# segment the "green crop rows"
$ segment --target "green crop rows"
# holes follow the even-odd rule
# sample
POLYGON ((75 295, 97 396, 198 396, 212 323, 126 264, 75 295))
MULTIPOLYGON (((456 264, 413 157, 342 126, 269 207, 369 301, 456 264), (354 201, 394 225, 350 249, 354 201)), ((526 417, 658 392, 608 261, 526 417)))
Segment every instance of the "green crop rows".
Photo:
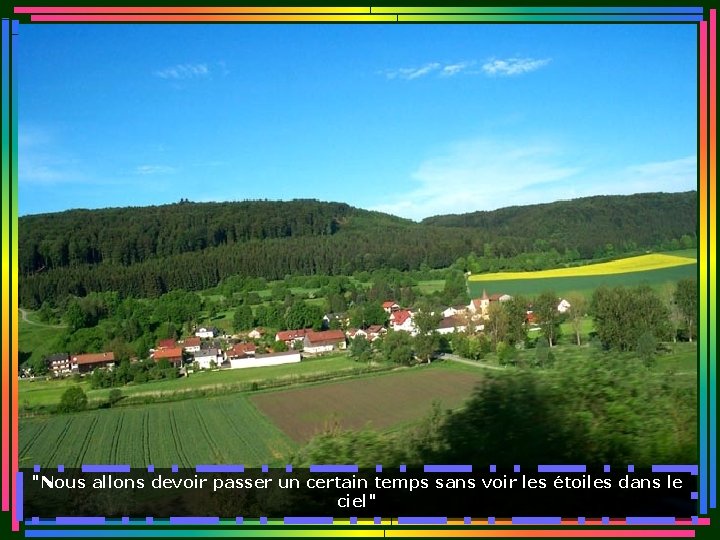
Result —
POLYGON ((134 467, 143 467, 152 464, 158 467, 167 467, 173 464, 189 467, 202 463, 238 463, 256 466, 278 462, 293 449, 294 445, 241 395, 235 394, 230 396, 150 405, 144 407, 111 409, 42 418, 25 418, 20 425, 19 457, 22 468, 34 465, 74 467, 94 463, 129 464, 134 467))

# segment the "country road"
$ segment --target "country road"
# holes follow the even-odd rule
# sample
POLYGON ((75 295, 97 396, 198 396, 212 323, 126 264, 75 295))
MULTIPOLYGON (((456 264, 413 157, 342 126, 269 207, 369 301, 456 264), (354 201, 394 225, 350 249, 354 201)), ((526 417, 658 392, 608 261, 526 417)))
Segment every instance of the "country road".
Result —
POLYGON ((490 365, 475 361, 463 358, 452 354, 445 353, 439 356, 444 360, 448 360, 470 365, 478 368, 482 368, 496 370, 505 370, 506 368, 495 366, 490 365))
POLYGON ((68 325, 51 325, 38 322, 30 320, 27 315, 27 311, 22 308, 18 308, 19 311, 23 320, 28 323, 33 325, 51 328, 64 328, 68 325))

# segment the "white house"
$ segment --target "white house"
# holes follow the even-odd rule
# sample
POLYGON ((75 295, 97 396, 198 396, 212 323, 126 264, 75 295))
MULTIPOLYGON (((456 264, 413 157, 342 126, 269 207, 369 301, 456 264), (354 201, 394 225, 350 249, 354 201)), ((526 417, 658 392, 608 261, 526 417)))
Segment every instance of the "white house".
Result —
POLYGON ((204 339, 212 339, 218 334, 218 330, 213 327, 204 328, 206 327, 201 327, 195 332, 195 336, 204 339))
POLYGON ((448 334, 455 332, 455 331, 460 332, 466 330, 466 325, 461 322, 460 320, 453 316, 449 317, 446 317, 441 320, 436 331, 441 335, 448 334))
POLYGON ((217 348, 211 348, 209 349, 202 349, 194 353, 193 352, 194 362, 198 363, 200 369, 210 369, 214 367, 218 367, 223 361, 222 353, 217 348))
POLYGON ((566 299, 561 299, 558 305, 557 309, 560 313, 564 313, 568 311, 570 309, 571 305, 566 299))
POLYGON ((296 363, 301 361, 301 356, 300 352, 294 351, 287 351, 278 353, 264 354, 260 354, 243 358, 230 359, 230 367, 233 369, 257 367, 262 367, 278 365, 290 363, 296 363))
POLYGON ((248 333, 248 337, 251 339, 258 339, 258 340, 263 336, 264 332, 264 330, 260 328, 256 328, 254 329, 248 333))
POLYGON ((397 331, 399 330, 409 332, 414 336, 417 332, 412 318, 413 314, 408 310, 398 310, 390 315, 390 324, 393 329, 397 331))
POLYGON ((189 337, 184 340, 183 345, 183 349, 187 352, 192 353, 200 351, 201 347, 201 339, 198 337, 189 337))
POLYGON ((310 331, 306 333, 303 345, 303 351, 308 354, 318 354, 331 351, 337 349, 346 349, 346 337, 342 330, 328 330, 319 332, 310 331))

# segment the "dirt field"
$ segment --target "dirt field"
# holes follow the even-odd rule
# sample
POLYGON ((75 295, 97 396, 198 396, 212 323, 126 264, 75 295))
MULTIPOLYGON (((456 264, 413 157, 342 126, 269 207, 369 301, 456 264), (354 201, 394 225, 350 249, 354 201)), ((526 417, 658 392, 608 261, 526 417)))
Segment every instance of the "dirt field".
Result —
POLYGON ((294 441, 304 443, 327 427, 338 424, 341 429, 360 429, 366 427, 383 430, 419 419, 429 413, 434 400, 440 401, 444 408, 457 408, 469 397, 481 375, 438 368, 417 367, 409 370, 385 375, 308 387, 253 395, 250 399, 253 404, 294 441))

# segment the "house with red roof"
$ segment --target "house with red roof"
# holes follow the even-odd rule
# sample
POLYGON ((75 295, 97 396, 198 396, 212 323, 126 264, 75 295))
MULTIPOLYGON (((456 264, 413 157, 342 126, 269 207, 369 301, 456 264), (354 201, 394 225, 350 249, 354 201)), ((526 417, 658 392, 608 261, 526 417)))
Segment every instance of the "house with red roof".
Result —
POLYGON ((289 348, 293 347, 296 341, 303 341, 306 335, 312 329, 298 329, 294 330, 290 330, 280 331, 276 334, 275 341, 284 341, 289 348))
POLYGON ((86 373, 94 371, 97 368, 101 368, 112 369, 115 365, 114 352, 103 352, 101 353, 84 354, 74 355, 71 358, 71 369, 80 373, 86 373))
POLYGON ((399 310, 394 312, 390 316, 390 325, 393 330, 407 331, 413 334, 416 332, 415 326, 412 319, 413 313, 408 310, 399 310))
POLYGON ((192 336, 194 337, 189 337, 185 339, 183 343, 183 347, 186 352, 191 353, 200 351, 201 347, 201 337, 192 336))
POLYGON ((395 301, 391 300, 383 302, 382 307, 385 311, 389 314, 400 309, 400 307, 395 301))
POLYGON ((307 354, 318 354, 338 349, 346 349, 346 338, 343 330, 331 330, 316 332, 311 330, 306 333, 303 344, 303 351, 307 354))
POLYGON ((174 348, 178 346, 175 340, 173 339, 161 339, 163 340, 159 340, 157 345, 157 349, 169 349, 174 348))
POLYGON ((183 362, 183 351, 182 347, 176 347, 172 348, 165 348, 156 350, 153 355, 154 362, 158 362, 161 360, 167 360, 175 367, 181 367, 183 362))

